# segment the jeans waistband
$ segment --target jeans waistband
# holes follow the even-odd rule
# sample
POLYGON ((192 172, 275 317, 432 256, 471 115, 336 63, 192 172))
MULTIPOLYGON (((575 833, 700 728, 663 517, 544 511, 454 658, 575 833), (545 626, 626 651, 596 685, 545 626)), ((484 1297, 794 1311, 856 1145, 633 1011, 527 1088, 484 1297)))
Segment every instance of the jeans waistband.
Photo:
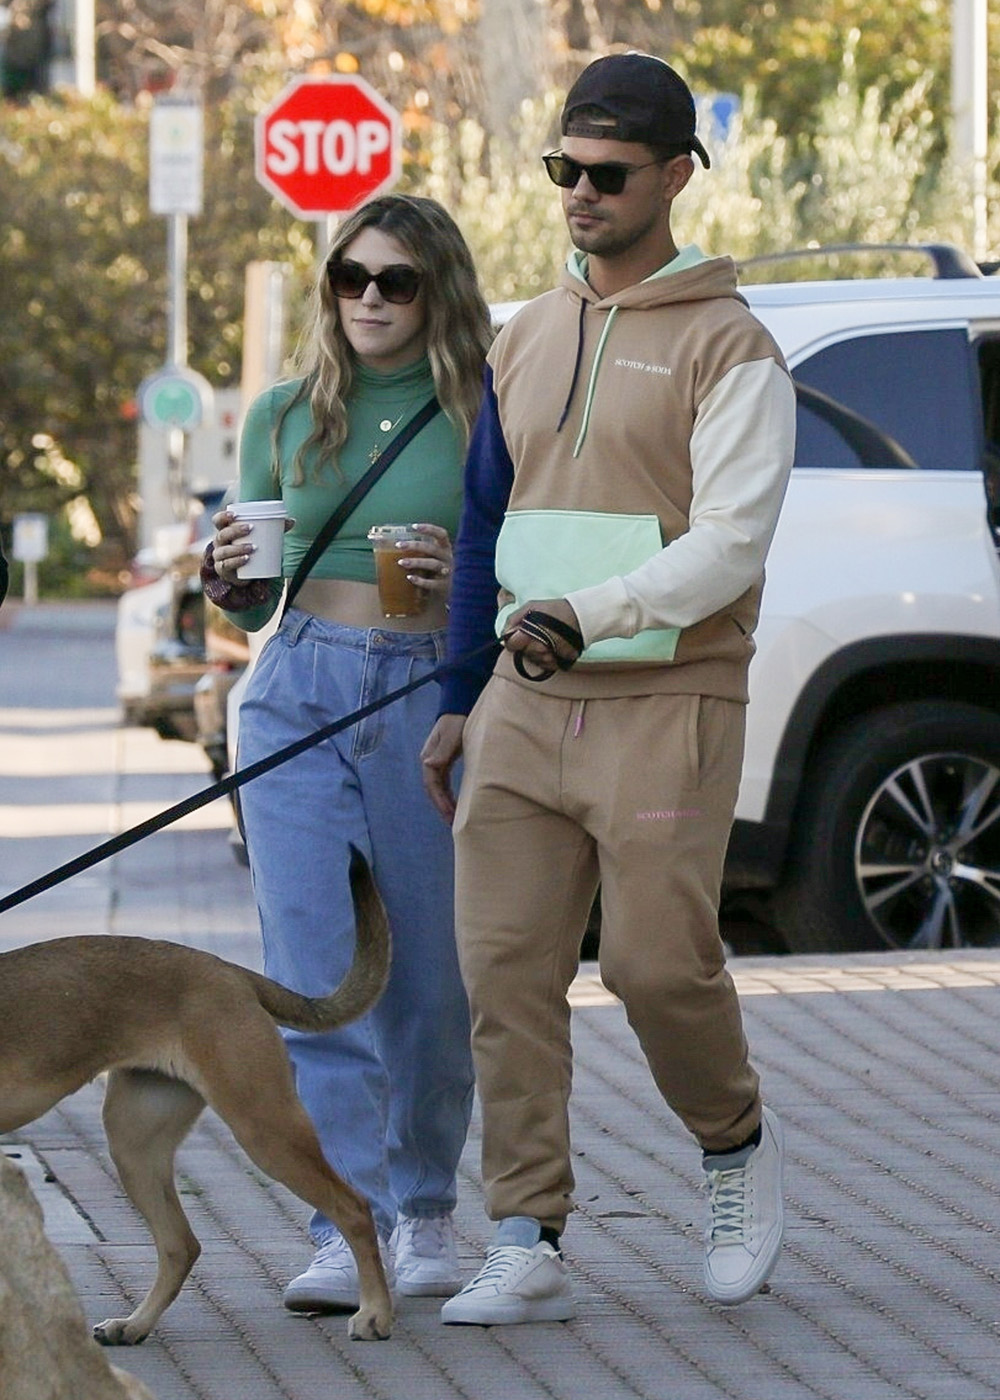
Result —
POLYGON ((436 660, 444 656, 445 628, 424 632, 411 632, 374 628, 358 628, 317 616, 307 611, 293 607, 287 611, 278 628, 290 644, 295 644, 303 635, 314 641, 349 648, 363 653, 373 651, 383 655, 416 656, 436 660))

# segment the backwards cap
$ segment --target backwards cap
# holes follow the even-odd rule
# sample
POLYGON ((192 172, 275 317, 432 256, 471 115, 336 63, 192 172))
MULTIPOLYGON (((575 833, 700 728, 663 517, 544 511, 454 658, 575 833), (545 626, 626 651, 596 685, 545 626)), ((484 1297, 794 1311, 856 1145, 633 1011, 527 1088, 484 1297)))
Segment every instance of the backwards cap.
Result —
POLYGON ((709 156, 695 134, 696 115, 693 97, 685 81, 665 62, 653 56, 640 53, 627 53, 600 58, 591 63, 579 76, 568 94, 562 113, 561 126, 563 135, 636 142, 656 146, 681 146, 697 154, 705 168, 710 166, 709 156), (584 108, 597 108, 613 121, 597 122, 573 115, 584 108))

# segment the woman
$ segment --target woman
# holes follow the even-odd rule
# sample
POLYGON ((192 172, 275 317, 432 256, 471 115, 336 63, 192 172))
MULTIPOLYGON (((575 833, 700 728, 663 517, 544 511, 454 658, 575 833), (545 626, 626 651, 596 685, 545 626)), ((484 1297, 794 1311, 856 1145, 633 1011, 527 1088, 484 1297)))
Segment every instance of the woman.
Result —
MULTIPOLYGON (((257 662, 241 709, 239 759, 243 767, 424 674, 442 661, 454 531, 459 517, 463 452, 478 405, 491 325, 468 249, 451 217, 433 200, 392 195, 370 201, 341 224, 316 287, 312 333, 299 377, 266 390, 248 410, 241 441, 240 499, 282 498, 294 523, 285 536, 283 570, 287 579, 338 502, 435 391, 443 409, 411 440, 358 505, 313 568, 257 662), (386 619, 380 606, 368 530, 383 523, 416 521, 427 542, 403 548, 399 565, 427 596, 420 616, 386 619)), ((348 878, 349 844, 359 848, 371 864, 393 931, 391 984, 376 1009, 360 1022, 326 1036, 286 1032, 299 1090, 331 1165, 369 1198, 401 1294, 449 1296, 461 1285, 452 1220, 456 1167, 466 1138, 472 1095, 468 1013, 454 946, 451 839, 421 789, 419 750, 436 717, 437 687, 429 685, 242 788, 242 808, 268 975, 305 993, 322 994, 340 981, 352 957, 354 933, 348 878)), ((237 571, 252 551, 247 525, 223 510, 205 568, 206 591, 250 631, 263 626, 276 610, 283 580, 237 581, 237 571)), ((317 1249, 311 1266, 288 1286, 283 1301, 292 1310, 331 1311, 358 1307, 354 1257, 331 1221, 315 1215, 310 1229, 317 1249)))

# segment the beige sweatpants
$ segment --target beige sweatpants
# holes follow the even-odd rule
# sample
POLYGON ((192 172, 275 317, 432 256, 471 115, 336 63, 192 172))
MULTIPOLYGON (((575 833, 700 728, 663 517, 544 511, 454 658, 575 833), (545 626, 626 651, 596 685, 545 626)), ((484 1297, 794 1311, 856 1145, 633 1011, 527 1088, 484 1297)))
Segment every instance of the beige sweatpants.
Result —
POLYGON ((561 1231, 570 1208, 573 1187, 568 1116, 572 1069, 567 991, 577 969, 581 939, 598 882, 602 890, 601 970, 606 986, 622 1000, 661 1094, 703 1148, 723 1152, 751 1136, 761 1118, 758 1079, 749 1061, 738 1000, 725 964, 717 917, 722 865, 736 800, 743 751, 744 705, 690 694, 565 701, 500 678, 492 678, 466 725, 463 775, 455 824, 458 948, 473 1017, 473 1049, 483 1116, 483 1172, 488 1214, 495 1220, 523 1214, 561 1231))

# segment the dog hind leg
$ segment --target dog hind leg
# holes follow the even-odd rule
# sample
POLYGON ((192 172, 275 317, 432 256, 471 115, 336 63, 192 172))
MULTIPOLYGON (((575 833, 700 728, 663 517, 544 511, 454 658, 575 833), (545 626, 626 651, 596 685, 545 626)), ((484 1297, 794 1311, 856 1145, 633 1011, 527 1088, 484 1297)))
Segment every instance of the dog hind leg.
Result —
POLYGON ((210 1106, 227 1122, 239 1143, 259 1168, 333 1221, 349 1244, 358 1266, 360 1306, 349 1322, 350 1337, 361 1340, 382 1340, 389 1336, 392 1323, 392 1304, 378 1247, 376 1230, 370 1208, 364 1197, 335 1173, 324 1157, 313 1125, 296 1093, 292 1070, 281 1038, 269 1018, 253 1029, 245 1023, 237 1046, 216 1046, 207 1093, 210 1106), (254 1075, 248 1079, 244 1066, 254 1064, 254 1075), (230 1051, 240 1058, 227 1066, 230 1051))
POLYGON ((204 1107, 204 1100, 190 1085, 152 1071, 117 1068, 109 1073, 103 1115, 110 1151, 125 1191, 150 1228, 157 1249, 157 1275, 142 1303, 126 1318, 109 1318, 94 1328, 95 1338, 104 1345, 134 1345, 142 1342, 180 1290, 200 1252, 200 1246, 191 1229, 175 1188, 174 1171, 175 1152, 204 1107))

